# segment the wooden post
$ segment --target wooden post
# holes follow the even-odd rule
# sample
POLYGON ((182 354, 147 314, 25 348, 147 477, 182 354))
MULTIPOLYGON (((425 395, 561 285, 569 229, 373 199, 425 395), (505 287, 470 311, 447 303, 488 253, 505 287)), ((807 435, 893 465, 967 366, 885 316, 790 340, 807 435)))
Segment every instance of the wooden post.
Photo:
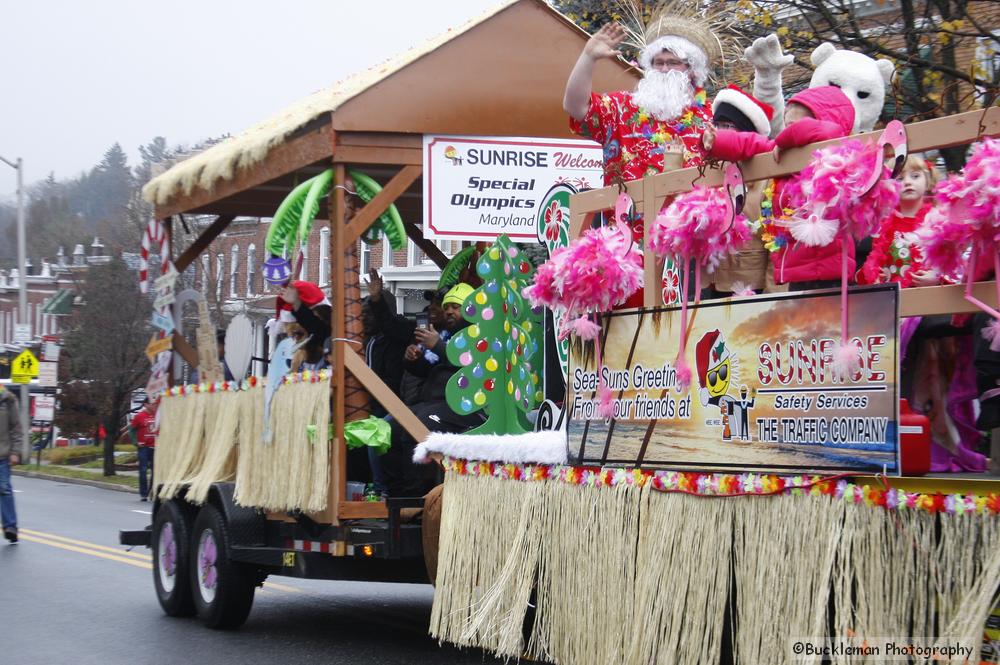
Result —
MULTIPOLYGON (((331 456, 331 469, 328 493, 328 506, 322 521, 333 524, 338 523, 338 512, 340 504, 346 500, 346 449, 344 441, 345 401, 345 363, 343 342, 334 342, 331 347, 333 356, 331 381, 332 395, 331 419, 333 426, 333 434, 331 456)), ((333 167, 334 175, 329 204, 330 216, 330 255, 332 284, 332 300, 331 337, 336 340, 345 338, 345 249, 344 244, 345 226, 343 222, 345 215, 345 166, 337 162, 333 167)))

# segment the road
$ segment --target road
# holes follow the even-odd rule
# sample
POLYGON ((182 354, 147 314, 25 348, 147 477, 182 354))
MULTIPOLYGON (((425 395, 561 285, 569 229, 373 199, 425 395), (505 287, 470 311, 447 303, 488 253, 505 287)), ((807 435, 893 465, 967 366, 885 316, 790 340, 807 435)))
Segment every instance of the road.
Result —
POLYGON ((67 663, 121 665, 203 662, 206 657, 216 664, 295 663, 395 664, 414 663, 492 663, 480 652, 441 647, 426 634, 433 589, 428 585, 382 584, 270 578, 257 593, 248 622, 238 631, 224 632, 205 629, 197 619, 176 619, 165 616, 156 603, 148 548, 129 550, 117 544, 118 529, 142 528, 150 521, 150 507, 133 494, 16 476, 13 480, 22 535, 19 545, 0 544, 0 606, 3 616, 0 632, 0 662, 11 665, 67 663))

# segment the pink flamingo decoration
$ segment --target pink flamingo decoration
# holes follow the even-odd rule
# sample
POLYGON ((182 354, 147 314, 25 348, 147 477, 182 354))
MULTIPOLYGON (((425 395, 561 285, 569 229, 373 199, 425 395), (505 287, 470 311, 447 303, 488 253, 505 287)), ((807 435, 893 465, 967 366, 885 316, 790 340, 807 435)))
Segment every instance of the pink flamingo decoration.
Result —
POLYGON ((862 196, 868 194, 876 184, 883 173, 881 166, 885 159, 885 147, 892 147, 893 161, 891 169, 891 177, 895 178, 902 172, 908 153, 906 129, 904 124, 896 119, 888 123, 881 133, 877 141, 876 168, 874 168, 863 190, 862 196))

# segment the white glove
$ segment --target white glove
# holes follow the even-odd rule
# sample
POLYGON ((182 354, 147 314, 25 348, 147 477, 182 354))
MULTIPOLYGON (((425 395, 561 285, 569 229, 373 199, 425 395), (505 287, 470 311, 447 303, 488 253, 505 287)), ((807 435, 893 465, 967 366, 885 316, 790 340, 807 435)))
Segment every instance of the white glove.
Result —
POLYGON ((773 106, 774 113, 771 123, 772 137, 783 129, 784 101, 782 87, 782 71, 794 62, 792 54, 784 54, 778 36, 773 33, 766 37, 758 38, 744 51, 745 58, 754 68, 754 96, 759 100, 773 106))

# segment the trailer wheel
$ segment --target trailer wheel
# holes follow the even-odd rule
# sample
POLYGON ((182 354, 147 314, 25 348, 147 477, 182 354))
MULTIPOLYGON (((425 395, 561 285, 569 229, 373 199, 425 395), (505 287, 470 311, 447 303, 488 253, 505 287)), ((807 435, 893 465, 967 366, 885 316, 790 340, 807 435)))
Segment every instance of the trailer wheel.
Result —
POLYGON ((190 536, 190 520, 177 502, 170 500, 159 506, 153 522, 151 539, 154 583, 159 603, 167 615, 177 617, 191 616, 195 613, 190 584, 190 558, 189 554, 190 536))
POLYGON ((227 526, 221 513, 214 505, 204 505, 195 521, 191 541, 192 560, 191 591, 197 613, 207 627, 215 629, 236 629, 245 622, 252 606, 257 577, 252 567, 229 560, 229 544, 227 526))

